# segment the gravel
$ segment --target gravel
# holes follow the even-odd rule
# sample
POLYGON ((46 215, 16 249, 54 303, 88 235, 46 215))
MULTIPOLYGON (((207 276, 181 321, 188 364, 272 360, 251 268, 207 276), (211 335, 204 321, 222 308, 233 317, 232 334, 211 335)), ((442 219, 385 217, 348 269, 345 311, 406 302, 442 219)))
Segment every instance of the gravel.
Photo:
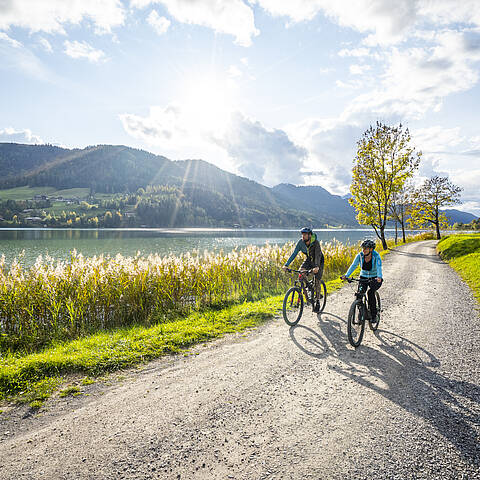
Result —
POLYGON ((122 383, 89 385, 90 396, 51 400, 38 415, 29 415, 26 409, 13 409, 0 415, 0 479, 204 479, 375 479, 480 479, 480 369, 478 358, 480 327, 478 307, 469 289, 436 254, 434 240, 404 245, 384 258, 384 284, 380 290, 383 310, 379 329, 375 334, 367 329, 362 345, 355 350, 348 345, 345 320, 353 295, 353 285, 344 287, 328 299, 325 313, 317 316, 308 310, 297 327, 288 328, 280 317, 247 335, 233 335, 194 350, 199 355, 170 357, 150 363, 142 371, 130 370, 122 383))

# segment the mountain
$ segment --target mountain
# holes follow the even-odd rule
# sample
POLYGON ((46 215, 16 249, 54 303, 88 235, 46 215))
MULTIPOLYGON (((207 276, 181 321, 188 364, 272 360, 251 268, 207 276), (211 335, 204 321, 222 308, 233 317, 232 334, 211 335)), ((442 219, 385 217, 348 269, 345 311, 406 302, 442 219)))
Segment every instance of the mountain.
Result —
POLYGON ((469 224, 472 220, 476 220, 478 218, 476 216, 470 213, 454 209, 446 209, 441 211, 446 215, 448 219, 450 224, 460 223, 469 224))
POLYGON ((321 217, 325 219, 326 223, 336 226, 339 222, 348 225, 357 225, 355 218, 355 210, 348 202, 348 200, 336 195, 332 195, 325 189, 319 186, 296 186, 289 184, 279 184, 272 189, 276 197, 279 201, 284 201, 301 209, 321 217))
MULTIPOLYGON (((59 147, 0 143, 0 171, 5 172, 0 179, 0 189, 28 186, 32 188, 51 187, 60 190, 83 188, 90 193, 77 200, 87 200, 89 204, 98 206, 81 215, 71 216, 75 221, 86 222, 92 215, 101 216, 108 210, 116 210, 121 215, 127 213, 138 223, 154 226, 211 226, 232 225, 268 227, 310 225, 314 226, 335 225, 355 225, 354 216, 348 202, 330 194, 322 187, 296 187, 292 185, 280 185, 272 189, 251 180, 227 172, 202 160, 171 161, 165 157, 123 146, 101 145, 88 147, 84 149, 64 149, 59 147), (113 196, 110 200, 105 200, 105 195, 113 196)), ((62 207, 57 204, 55 210, 46 204, 41 207, 46 215, 54 215, 62 207)), ((10 207, 5 218, 13 218, 13 211, 10 207)), ((29 210, 36 205, 23 205, 23 209, 29 210)), ((74 211, 79 214, 80 206, 74 211)))

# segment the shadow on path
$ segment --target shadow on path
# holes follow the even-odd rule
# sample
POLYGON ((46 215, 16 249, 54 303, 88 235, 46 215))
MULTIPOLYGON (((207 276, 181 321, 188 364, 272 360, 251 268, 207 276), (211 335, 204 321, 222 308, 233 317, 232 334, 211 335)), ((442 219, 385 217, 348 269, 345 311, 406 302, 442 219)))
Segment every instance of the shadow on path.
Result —
POLYGON ((439 360, 426 349, 402 336, 385 330, 378 330, 375 335, 379 342, 375 349, 363 344, 356 350, 349 348, 346 336, 340 327, 345 320, 333 314, 323 313, 319 325, 322 335, 309 327, 299 326, 290 328, 290 335, 295 344, 305 353, 319 359, 328 356, 335 357, 341 364, 333 367, 334 371, 383 396, 406 411, 426 421, 454 446, 463 458, 471 464, 480 466, 480 386, 466 381, 457 380, 435 370, 440 366, 439 360), (300 344, 294 335, 299 328, 309 332, 309 341, 300 344), (315 349, 309 351, 309 345, 315 349))

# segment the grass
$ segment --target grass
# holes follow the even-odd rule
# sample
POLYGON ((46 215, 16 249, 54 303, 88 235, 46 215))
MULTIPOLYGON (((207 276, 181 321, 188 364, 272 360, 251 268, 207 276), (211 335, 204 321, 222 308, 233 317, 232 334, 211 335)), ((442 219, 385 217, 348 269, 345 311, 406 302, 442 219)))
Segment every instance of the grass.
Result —
MULTIPOLYGON (((246 331, 259 325, 275 316, 281 307, 283 294, 270 296, 269 291, 257 292, 257 296, 264 296, 256 301, 244 301, 238 304, 218 304, 198 310, 180 313, 171 311, 169 316, 156 312, 150 320, 153 325, 128 325, 102 330, 74 340, 57 341, 36 352, 14 351, 4 351, 3 358, 0 351, 0 399, 16 398, 28 403, 38 405, 56 390, 64 377, 70 374, 79 374, 87 376, 81 383, 86 385, 99 375, 145 362, 164 355, 182 353, 188 355, 187 350, 193 345, 211 340, 229 333, 246 331)), ((349 257, 340 261, 330 257, 330 268, 325 270, 332 280, 327 282, 327 291, 330 293, 344 285, 338 278, 344 271, 359 248, 354 246, 349 257)), ((292 277, 283 275, 283 280, 288 286, 291 282, 292 277)), ((276 258, 277 269, 280 262, 281 258, 276 258)), ((380 251, 382 256, 388 251, 380 251)), ((340 254, 346 253, 339 249, 340 254)))
POLYGON ((5 200, 23 200, 32 199, 35 195, 60 196, 67 198, 80 198, 78 199, 86 198, 90 192, 90 188, 77 188, 58 190, 53 187, 34 187, 25 186, 0 190, 0 199, 5 200))
POLYGON ((24 186, 8 189, 0 190, 0 199, 5 200, 23 200, 32 199, 36 195, 51 195, 57 190, 53 187, 32 187, 24 186))
POLYGON ((442 259, 448 261, 451 267, 455 269, 472 290, 476 299, 480 304, 480 233, 478 234, 465 234, 451 235, 441 240, 437 245, 437 249, 442 259))

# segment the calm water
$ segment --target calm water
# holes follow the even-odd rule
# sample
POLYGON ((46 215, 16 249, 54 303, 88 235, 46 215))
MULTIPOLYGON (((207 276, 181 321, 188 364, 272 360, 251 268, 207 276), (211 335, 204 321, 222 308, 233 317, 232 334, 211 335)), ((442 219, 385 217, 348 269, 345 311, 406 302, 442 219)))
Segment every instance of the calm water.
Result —
MULTIPOLYGON (((229 251, 236 247, 242 247, 248 245, 262 245, 266 243, 282 245, 290 241, 297 241, 301 234, 296 230, 216 229, 103 229, 99 230, 85 229, 54 229, 40 228, 38 229, 0 229, 0 257, 3 253, 9 263, 24 251, 23 264, 31 265, 39 255, 47 255, 64 260, 69 257, 69 252, 74 249, 86 256, 105 254, 113 255, 120 253, 125 256, 134 255, 139 251, 142 255, 157 253, 163 255, 183 253, 195 249, 204 250, 229 251)), ((361 239, 374 236, 373 230, 333 229, 315 230, 320 241, 331 241, 335 239, 344 243, 354 243, 361 239)), ((391 238, 394 234, 393 230, 386 233, 391 238)))

